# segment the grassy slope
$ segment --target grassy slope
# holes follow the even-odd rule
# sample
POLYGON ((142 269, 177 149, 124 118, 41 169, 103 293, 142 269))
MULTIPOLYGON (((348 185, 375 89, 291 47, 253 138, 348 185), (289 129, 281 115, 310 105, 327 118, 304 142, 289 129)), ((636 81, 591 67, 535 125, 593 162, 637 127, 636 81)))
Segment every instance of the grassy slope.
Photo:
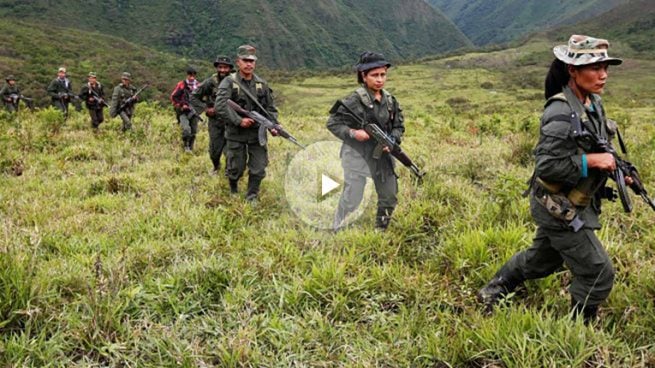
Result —
POLYGON ((392 59, 405 59, 445 52, 471 45, 468 39, 441 13, 433 9, 421 0, 409 0, 401 3, 390 0, 333 1, 281 0, 273 2, 262 0, 239 1, 235 0, 208 1, 202 0, 177 1, 169 0, 156 2, 141 0, 119 1, 90 1, 64 0, 53 2, 46 0, 23 2, 4 0, 5 5, 0 12, 0 16, 12 19, 32 19, 55 25, 97 31, 122 37, 133 42, 192 57, 213 58, 219 53, 233 54, 239 45, 247 42, 256 44, 260 49, 263 63, 271 67, 298 68, 340 67, 353 64, 359 54, 367 48, 384 52, 392 59))
POLYGON ((189 63, 197 66, 203 75, 210 73, 213 68, 209 63, 183 59, 173 55, 136 45, 114 37, 68 29, 47 27, 42 25, 0 19, 0 75, 4 76, 14 73, 24 94, 36 98, 40 104, 48 104, 45 88, 54 77, 59 66, 67 66, 76 93, 86 80, 87 72, 93 71, 97 73, 99 81, 104 84, 106 93, 110 95, 112 86, 120 82, 121 71, 130 71, 136 84, 151 81, 154 88, 146 91, 143 96, 161 101, 166 101, 176 82, 184 76, 184 71, 189 63))
POLYGON ((480 45, 507 42, 520 37, 528 33, 563 24, 576 23, 581 20, 588 19, 604 12, 619 4, 627 2, 624 0, 597 0, 569 1, 479 0, 475 1, 463 0, 459 1, 443 0, 425 0, 448 15, 475 44, 480 45))
MULTIPOLYGON (((207 137, 201 133, 195 156, 183 156, 173 116, 147 104, 138 107, 134 133, 122 137, 117 120, 102 126, 100 135, 91 134, 85 115, 75 113, 65 126, 51 110, 21 115, 17 121, 1 116, 0 239, 0 365, 33 366, 403 366, 432 367, 461 366, 649 366, 655 362, 652 332, 655 328, 655 216, 639 202, 633 214, 622 214, 618 203, 605 206, 605 228, 598 233, 610 253, 617 270, 616 286, 595 329, 568 321, 567 272, 528 284, 528 295, 513 297, 509 306, 486 318, 474 300, 474 293, 514 251, 528 246, 534 230, 526 201, 520 195, 531 170, 530 152, 536 140, 541 106, 541 83, 550 58, 534 59, 551 44, 539 41, 520 48, 487 54, 473 54, 392 68, 388 85, 405 109, 407 130, 404 148, 430 172, 422 187, 412 186, 407 170, 400 169, 400 204, 390 230, 383 235, 372 231, 373 207, 354 227, 336 235, 306 227, 290 212, 283 198, 284 168, 295 147, 275 138, 270 142, 271 164, 258 208, 228 195, 226 179, 208 176, 207 137)), ((631 59, 613 73, 605 99, 607 110, 622 125, 635 163, 642 168, 643 178, 655 194, 655 62, 631 59)), ((305 143, 331 138, 324 128, 330 103, 354 88, 352 75, 314 77, 271 86, 283 95, 282 120, 305 143)))

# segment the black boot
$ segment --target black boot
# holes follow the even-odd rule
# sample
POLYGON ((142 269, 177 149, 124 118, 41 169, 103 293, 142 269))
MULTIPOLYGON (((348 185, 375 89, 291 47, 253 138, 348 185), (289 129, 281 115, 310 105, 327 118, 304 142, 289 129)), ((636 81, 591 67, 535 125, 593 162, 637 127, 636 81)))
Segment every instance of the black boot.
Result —
POLYGON ((524 281, 522 277, 512 274, 503 267, 496 274, 483 288, 478 291, 477 296, 478 301, 484 305, 487 313, 492 312, 495 305, 507 295, 515 290, 524 281))
POLYGON ((191 152, 190 145, 190 141, 188 137, 183 137, 183 146, 184 152, 189 153, 191 152))
POLYGON ((212 173, 213 175, 217 175, 219 173, 221 165, 220 163, 220 159, 218 160, 212 160, 213 167, 213 171, 212 173))
POLYGON ((247 201, 255 201, 257 200, 261 182, 263 178, 249 176, 247 192, 246 193, 246 197, 245 197, 247 201))
POLYGON ((388 228, 394 208, 388 207, 378 207, 376 217, 375 227, 379 230, 384 231, 388 228))
POLYGON ((238 180, 234 180, 230 179, 229 181, 230 189, 230 193, 233 194, 237 194, 238 192, 238 180))
POLYGON ((574 320, 581 316, 582 316, 584 324, 588 325, 594 322, 597 318, 598 309, 598 305, 585 305, 585 303, 576 302, 573 298, 571 301, 572 307, 572 317, 574 320))

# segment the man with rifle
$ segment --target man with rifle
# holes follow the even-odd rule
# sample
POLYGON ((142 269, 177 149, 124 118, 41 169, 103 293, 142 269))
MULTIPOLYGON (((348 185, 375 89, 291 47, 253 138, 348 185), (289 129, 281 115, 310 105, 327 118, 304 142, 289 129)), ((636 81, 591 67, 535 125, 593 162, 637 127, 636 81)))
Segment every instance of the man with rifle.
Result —
POLYGON ((119 115, 123 123, 122 130, 124 132, 132 129, 132 122, 131 120, 134 113, 134 106, 139 100, 138 94, 149 85, 147 84, 141 89, 137 91, 137 88, 131 85, 131 74, 127 72, 123 72, 121 76, 121 83, 114 88, 112 95, 112 99, 110 109, 110 116, 113 118, 119 115))
POLYGON ((81 110, 81 106, 78 107, 79 103, 79 97, 73 93, 73 87, 71 81, 67 78, 67 74, 66 68, 60 67, 57 74, 57 78, 53 79, 47 88, 47 92, 52 101, 52 105, 64 113, 65 118, 68 118, 69 112, 69 103, 73 102, 77 110, 81 110))
POLYGON ((217 174, 220 169, 220 159, 226 144, 225 133, 226 122, 218 118, 214 105, 217 95, 220 82, 233 71, 234 66, 230 58, 226 56, 218 56, 214 62, 216 69, 216 73, 204 80, 196 90, 191 94, 191 102, 198 112, 204 111, 208 119, 209 145, 209 155, 213 165, 212 175, 217 174))
POLYGON ((189 67, 186 72, 186 79, 179 82, 176 86, 170 97, 175 109, 177 119, 182 129, 182 138, 185 152, 190 153, 192 152, 198 128, 198 123, 201 119, 190 100, 191 93, 195 91, 198 87, 198 82, 196 79, 196 69, 189 67))
MULTIPOLYGON (((247 45, 238 47, 236 63, 239 71, 226 77, 219 85, 215 107, 218 119, 226 123, 227 157, 227 173, 231 193, 238 193, 238 181, 243 175, 247 164, 249 171, 249 177, 246 195, 246 201, 257 201, 261 183, 265 176, 268 163, 268 157, 267 144, 260 145, 258 125, 252 118, 241 116, 228 105, 228 100, 232 100, 241 107, 248 111, 255 111, 273 121, 277 121, 277 110, 274 104, 272 92, 266 81, 254 73, 257 59, 255 46, 247 45)), ((274 136, 278 133, 275 128, 270 131, 274 136)))
POLYGON ((21 94, 20 90, 16 84, 15 76, 10 75, 5 78, 6 83, 0 91, 0 95, 4 104, 6 109, 11 113, 17 112, 19 107, 20 100, 23 100, 30 109, 33 109, 32 103, 32 99, 26 97, 21 94))
POLYGON ((386 230, 390 224, 391 216, 397 204, 398 187, 392 152, 403 158, 417 176, 423 175, 399 147, 405 129, 402 111, 396 99, 384 89, 388 70, 391 65, 382 54, 371 52, 363 52, 356 65, 357 79, 361 86, 343 100, 337 102, 331 110, 327 127, 335 136, 343 141, 340 155, 344 172, 344 187, 335 216, 333 226, 334 230, 339 230, 345 225, 347 215, 356 210, 362 200, 367 177, 372 177, 378 197, 375 227, 380 230, 386 230))
POLYGON ((92 128, 96 131, 101 123, 104 121, 104 117, 103 108, 109 106, 105 100, 105 95, 103 87, 97 80, 97 75, 93 72, 88 73, 88 82, 82 88, 79 95, 82 100, 84 100, 90 116, 91 118, 92 128))

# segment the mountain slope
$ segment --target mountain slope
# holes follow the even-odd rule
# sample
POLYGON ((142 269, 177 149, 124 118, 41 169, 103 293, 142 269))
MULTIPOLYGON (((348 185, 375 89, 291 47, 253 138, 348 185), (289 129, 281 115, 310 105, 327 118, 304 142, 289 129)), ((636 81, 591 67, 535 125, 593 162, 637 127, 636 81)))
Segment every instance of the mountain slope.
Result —
POLYGON ((623 3, 628 0, 590 0, 568 1, 518 0, 425 0, 430 4, 447 14, 462 31, 477 45, 507 42, 529 33, 553 27, 559 25, 576 23, 582 20, 590 19, 623 3))
MULTIPOLYGON (((93 71, 97 73, 100 81, 107 87, 118 83, 121 71, 131 71, 135 83, 140 84, 147 80, 151 81, 153 87, 145 92, 147 96, 160 100, 166 100, 176 80, 183 78, 185 68, 189 62, 179 57, 130 43, 115 37, 67 29, 48 27, 31 23, 8 21, 0 18, 0 74, 3 78, 8 74, 14 74, 24 94, 36 98, 42 102, 47 101, 45 87, 55 77, 57 68, 62 65, 67 67, 76 93, 85 80, 88 72, 93 71)), ((209 65, 205 65, 203 72, 209 71, 209 65)))
POLYGON ((655 58, 655 43, 651 40, 655 39, 655 3, 651 0, 634 0, 619 6, 590 20, 572 26, 568 26, 549 32, 551 38, 556 37, 560 39, 566 39, 567 35, 574 33, 588 34, 606 38, 614 45, 618 42, 622 52, 628 52, 630 56, 655 58), (631 50, 624 50, 627 45, 631 50))
POLYGON ((192 57, 212 58, 221 53, 233 54, 236 47, 247 42, 255 44, 260 50, 262 63, 268 66, 288 68, 307 67, 336 67, 353 64, 358 54, 367 49, 379 50, 394 60, 432 55, 472 45, 450 20, 422 0, 410 0, 399 2, 392 0, 319 0, 281 0, 273 2, 262 0, 221 0, 217 1, 195 0, 180 1, 166 0, 155 2, 140 0, 120 0, 96 1, 62 0, 55 2, 45 0, 23 1, 1 0, 0 16, 13 19, 31 19, 55 25, 96 31, 122 37, 130 41, 192 57))

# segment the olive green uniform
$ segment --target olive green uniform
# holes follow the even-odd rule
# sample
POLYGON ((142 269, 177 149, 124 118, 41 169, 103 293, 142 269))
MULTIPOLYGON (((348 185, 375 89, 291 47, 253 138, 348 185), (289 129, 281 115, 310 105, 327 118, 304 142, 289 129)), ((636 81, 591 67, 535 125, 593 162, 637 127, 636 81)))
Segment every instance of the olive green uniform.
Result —
MULTIPOLYGON (((328 120, 327 127, 334 135, 343 141, 340 154, 344 171, 344 188, 335 217, 334 228, 339 228, 348 214, 355 210, 360 204, 363 197, 366 181, 366 177, 372 177, 378 197, 378 208, 376 222, 377 227, 386 228, 391 215, 397 204, 397 194, 398 188, 393 159, 389 153, 383 153, 378 159, 373 157, 378 143, 372 138, 365 142, 360 142, 351 137, 350 133, 351 129, 361 129, 358 122, 350 116, 342 105, 328 120)), ((401 109, 395 98, 386 91, 382 90, 382 97, 378 102, 373 96, 372 92, 361 87, 342 101, 349 108, 359 117, 378 125, 388 134, 400 142, 404 132, 404 120, 401 109)))
POLYGON ((15 84, 12 86, 6 83, 0 91, 0 95, 5 107, 8 111, 12 113, 18 110, 18 98, 14 104, 14 96, 21 96, 20 90, 15 84))
MULTIPOLYGON (((225 131, 226 127, 225 120, 220 120, 217 113, 212 116, 208 116, 209 150, 209 155, 215 170, 220 169, 220 159, 226 144, 225 131)), ((203 81, 199 87, 191 94, 191 101, 195 109, 200 112, 208 108, 213 108, 218 94, 218 89, 222 79, 219 79, 218 73, 214 73, 212 76, 203 81)))
POLYGON ((566 117, 571 115, 573 111, 581 118, 583 129, 591 130, 600 137, 610 140, 614 133, 607 123, 599 95, 591 95, 592 103, 590 107, 584 107, 566 86, 564 94, 556 95, 549 100, 542 118, 540 138, 535 151, 536 160, 535 177, 544 182, 533 182, 530 201, 531 213, 538 227, 532 246, 514 255, 498 273, 515 284, 549 275, 561 267, 563 263, 567 265, 574 277, 569 289, 573 303, 595 307, 607 298, 613 286, 614 270, 608 255, 593 231, 600 228, 599 217, 601 210, 601 198, 608 192, 605 186, 608 175, 596 169, 586 168, 586 159, 582 156, 591 149, 584 142, 575 139, 573 125, 566 117), (580 220, 584 223, 578 231, 573 230, 568 219, 559 219, 549 212, 544 204, 544 199, 553 194, 570 198, 580 220))
POLYGON ((276 121, 278 112, 274 104, 272 92, 265 80, 256 75, 249 81, 243 79, 240 73, 233 73, 222 80, 219 86, 215 106, 218 120, 226 122, 227 174, 232 186, 242 177, 247 164, 249 172, 248 190, 246 196, 256 196, 259 191, 260 184, 266 174, 265 170, 268 164, 268 153, 266 145, 261 146, 258 137, 258 124, 245 129, 240 126, 242 118, 226 104, 229 98, 248 111, 256 111, 265 116, 271 116, 276 121), (242 87, 247 88, 252 95, 256 97, 259 103, 266 111, 262 111, 243 91, 242 87), (239 84, 234 82, 235 77, 239 84))
POLYGON ((130 130, 132 126, 131 120, 134 113, 134 106, 136 101, 126 107, 119 113, 118 109, 124 102, 135 94, 137 90, 137 88, 131 84, 128 86, 122 83, 121 83, 115 87, 112 94, 112 98, 110 108, 110 116, 113 118, 119 115, 123 123, 122 131, 130 130))
POLYGON ((55 78, 51 82, 47 88, 47 93, 51 98, 53 106, 65 113, 68 113, 69 104, 74 95, 73 90, 72 84, 67 78, 63 79, 55 78))
POLYGON ((101 123, 104 122, 104 112, 103 114, 104 105, 99 102, 97 98, 100 97, 104 102, 105 96, 104 89, 101 83, 97 82, 94 87, 89 83, 85 84, 82 88, 79 95, 81 99, 85 101, 85 104, 90 115, 93 128, 98 128, 101 123))

